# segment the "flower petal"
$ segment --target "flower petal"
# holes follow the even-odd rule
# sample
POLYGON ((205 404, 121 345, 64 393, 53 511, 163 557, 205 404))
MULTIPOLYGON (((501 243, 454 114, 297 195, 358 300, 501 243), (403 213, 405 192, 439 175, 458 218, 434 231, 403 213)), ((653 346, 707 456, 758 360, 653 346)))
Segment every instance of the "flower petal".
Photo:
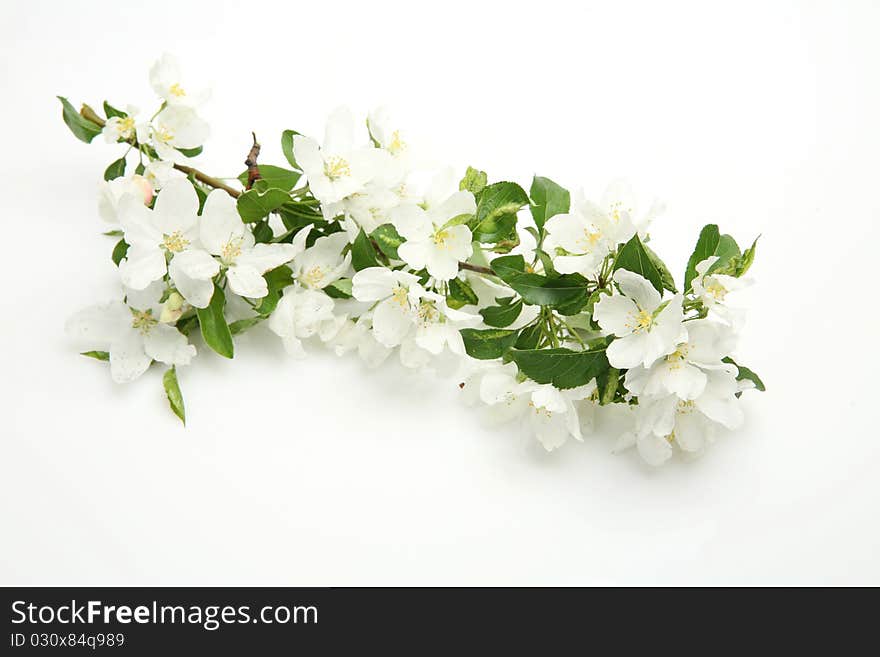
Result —
POLYGON ((119 264, 119 273, 124 286, 137 290, 141 290, 145 288, 152 282, 160 279, 166 274, 167 268, 164 252, 156 246, 150 246, 132 245, 128 250, 125 258, 119 264))
POLYGON ((153 359, 171 365, 188 365, 196 353, 196 348, 188 343, 187 337, 170 325, 160 323, 150 329, 143 339, 144 352, 153 359))
POLYGON ((247 298, 264 298, 268 293, 268 286, 266 281, 259 270, 249 265, 237 265, 230 267, 227 271, 227 278, 230 287, 234 293, 247 298))
POLYGON ((245 227, 237 211, 235 201, 222 190, 214 190, 208 195, 203 208, 200 224, 200 240, 205 249, 215 255, 221 255, 224 247, 232 238, 241 237, 245 231, 245 227))
POLYGON ((130 328, 121 333, 114 341, 110 347, 110 366, 112 379, 117 383, 128 383, 140 377, 150 366, 153 359, 144 352, 143 338, 137 330, 130 328))

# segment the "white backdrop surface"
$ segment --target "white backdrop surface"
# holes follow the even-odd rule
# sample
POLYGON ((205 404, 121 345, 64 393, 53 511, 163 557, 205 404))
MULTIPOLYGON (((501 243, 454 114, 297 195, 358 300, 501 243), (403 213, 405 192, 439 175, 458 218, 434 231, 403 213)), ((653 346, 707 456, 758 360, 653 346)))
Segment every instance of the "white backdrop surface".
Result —
POLYGON ((880 584, 880 432, 878 428, 878 280, 880 109, 880 5, 874 2, 637 3, 507 2, 236 3, 208 2, 95 3, 5 2, 0 20, 3 249, 0 499, 0 584, 179 584, 244 585, 441 584, 880 584), (241 339, 233 363, 202 350, 194 365, 180 371, 190 422, 185 430, 166 408, 158 370, 126 388, 113 385, 103 365, 77 356, 62 331, 73 310, 114 296, 116 280, 96 206, 96 181, 118 151, 98 140, 87 148, 62 125, 56 93, 78 102, 153 105, 147 68, 163 50, 177 54, 190 76, 213 87, 206 114, 214 129, 199 168, 227 177, 239 173, 252 129, 264 143, 262 162, 282 163, 277 137, 284 128, 321 135, 324 115, 343 102, 362 113, 385 103, 440 162, 486 169, 492 178, 528 183, 534 172, 597 194, 612 178, 627 177, 646 200, 660 196, 669 209, 654 225, 652 244, 679 276, 702 224, 715 222, 744 242, 761 233, 747 325, 739 353, 766 381, 769 392, 746 394, 747 424, 694 462, 676 461, 657 471, 640 464, 635 454, 610 455, 611 436, 593 436, 548 455, 504 429, 486 429, 460 402, 456 381, 417 376, 390 362, 376 371, 312 346, 308 360, 289 360, 275 337, 259 329, 241 339))

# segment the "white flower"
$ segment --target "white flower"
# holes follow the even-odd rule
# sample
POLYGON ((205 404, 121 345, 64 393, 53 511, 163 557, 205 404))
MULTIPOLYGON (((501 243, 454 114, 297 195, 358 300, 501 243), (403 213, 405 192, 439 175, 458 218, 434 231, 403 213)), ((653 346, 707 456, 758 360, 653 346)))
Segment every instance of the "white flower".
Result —
POLYGON ((163 306, 159 303, 164 287, 161 283, 156 283, 142 291, 126 290, 126 302, 117 301, 84 309, 69 319, 66 325, 66 331, 81 344, 82 348, 109 352, 111 375, 115 383, 131 382, 145 372, 153 360, 172 365, 187 365, 196 354, 196 348, 188 343, 187 338, 171 325, 159 321, 163 306))
POLYGON ((98 208, 99 216, 108 223, 119 223, 119 216, 120 204, 123 197, 130 196, 143 205, 149 205, 153 197, 154 189, 145 177, 137 175, 126 177, 121 177, 108 181, 101 181, 98 202, 98 208))
POLYGON ((351 241, 355 240, 361 228, 367 233, 371 233, 382 224, 390 223, 390 211, 401 203, 401 197, 393 190, 370 183, 365 186, 363 191, 351 195, 339 203, 337 208, 332 209, 330 213, 334 217, 341 213, 346 217, 343 223, 351 241))
POLYGON ((376 338, 371 328, 371 322, 369 312, 354 320, 344 317, 337 329, 332 335, 321 335, 322 340, 332 349, 336 355, 340 356, 356 349, 360 357, 369 367, 378 367, 390 354, 392 349, 381 344, 376 338))
POLYGON ((708 378, 706 370, 729 369, 736 373, 736 366, 722 362, 723 358, 731 354, 735 345, 735 336, 728 327, 703 319, 687 322, 687 340, 677 345, 675 351, 657 361, 649 368, 639 366, 628 370, 625 379, 626 388, 641 400, 645 397, 664 397, 672 393, 682 400, 692 400, 698 398, 704 391, 708 378))
MULTIPOLYGON (((222 190, 213 190, 205 202, 200 228, 200 239, 207 252, 219 257, 221 263, 225 268, 229 286, 234 293, 247 298, 264 298, 268 293, 268 286, 263 274, 290 261, 303 251, 311 225, 297 232, 291 244, 280 243, 276 244, 255 243, 253 235, 240 218, 234 200, 222 190)), ((211 277, 199 276, 197 271, 184 271, 194 280, 208 281, 211 277)), ((174 274, 176 256, 172 262, 172 277, 174 274)))
POLYGON ((657 358, 674 352, 677 344, 687 338, 683 323, 682 296, 677 294, 661 308, 661 296, 646 278, 627 270, 620 269, 615 272, 614 279, 621 293, 612 295, 603 295, 594 310, 594 317, 603 330, 615 336, 606 351, 610 364, 615 368, 628 369, 641 364, 648 368, 657 358))
POLYGON ((743 313, 741 309, 729 306, 728 294, 735 293, 751 284, 751 280, 739 278, 730 275, 717 273, 706 273, 718 260, 718 256, 711 256, 695 265, 696 275, 691 283, 694 294, 710 312, 713 316, 736 327, 742 324, 743 313))
POLYGON ((346 232, 340 232, 319 238, 312 247, 308 248, 295 258, 293 266, 294 275, 301 284, 312 289, 322 289, 334 282, 344 275, 348 268, 351 260, 350 252, 343 256, 342 251, 349 244, 346 232))
POLYGON ((293 136, 293 155, 307 177, 311 192, 323 205, 336 203, 344 198, 361 190, 364 186, 376 173, 381 165, 382 151, 369 146, 359 146, 355 144, 355 120, 348 108, 339 108, 329 117, 322 147, 313 139, 300 135, 293 136))
POLYGON ((403 339, 414 325, 418 315, 419 303, 425 291, 418 282, 418 278, 409 272, 391 270, 383 267, 370 267, 357 272, 352 279, 353 288, 352 293, 355 299, 366 302, 377 302, 372 311, 372 326, 375 337, 383 345, 390 348, 400 345, 403 339))
POLYGON ((151 185, 154 190, 158 191, 172 179, 176 177, 181 177, 184 175, 174 169, 174 163, 170 161, 159 160, 155 160, 148 163, 145 167, 143 176, 151 185))
POLYGON ((386 107, 379 107, 370 113, 367 120, 368 129, 373 140, 391 156, 385 177, 388 182, 399 182, 403 180, 414 164, 414 157, 409 143, 403 139, 401 131, 394 123, 390 113, 386 107))
POLYGON ((108 118, 102 130, 103 137, 107 143, 115 143, 121 140, 128 141, 137 135, 138 124, 136 118, 140 111, 135 106, 128 106, 126 109, 126 116, 114 116, 108 118))
POLYGON ((149 126, 138 130, 138 140, 142 143, 148 143, 152 145, 159 157, 164 160, 175 161, 182 161, 187 158, 176 149, 193 149, 203 145, 209 136, 210 130, 208 124, 198 116, 194 110, 188 107, 178 106, 170 106, 160 112, 149 126))
POLYGON ((555 268, 561 273, 578 273, 588 276, 595 273, 608 253, 634 236, 636 229, 627 211, 615 204, 610 207, 601 207, 585 199, 582 194, 572 202, 570 213, 553 216, 545 225, 548 237, 547 246, 552 254, 555 268))
POLYGON ((414 341, 417 346, 435 356, 443 352, 446 346, 454 355, 465 356, 465 350, 462 337, 459 331, 463 328, 471 328, 479 324, 481 320, 480 316, 449 308, 444 297, 432 292, 424 292, 418 302, 415 315, 415 328, 414 341))
POLYGON ((464 223, 448 226, 449 220, 464 215, 472 215, 477 211, 473 193, 457 190, 453 178, 445 173, 435 178, 421 205, 405 203, 391 210, 391 221, 406 242, 398 248, 398 254, 409 266, 416 270, 426 268, 429 274, 439 281, 447 281, 458 274, 458 263, 470 257, 473 251, 471 230, 464 223))
MULTIPOLYGON (((141 200, 126 195, 120 202, 120 220, 129 248, 125 259, 119 263, 120 275, 124 286, 137 290, 145 289, 151 282, 161 279, 168 270, 166 256, 181 256, 199 266, 199 270, 211 269, 215 275, 218 269, 213 259, 198 248, 198 198, 191 184, 186 179, 177 179, 170 182, 159 195, 152 210, 145 207, 141 200)), ((181 291, 193 305, 199 305, 179 286, 181 291)))
POLYGON ((707 383, 702 393, 694 400, 683 400, 673 395, 639 404, 636 420, 636 431, 623 437, 621 447, 635 444, 642 458, 651 465, 660 465, 671 457, 673 443, 685 452, 700 452, 705 444, 713 439, 716 426, 720 424, 729 429, 737 429, 743 423, 743 414, 739 401, 735 395, 740 390, 733 372, 726 370, 712 370, 707 372, 707 383))
POLYGON ((573 403, 574 399, 582 399, 584 394, 589 394, 584 387, 570 390, 560 390, 549 384, 536 384, 530 395, 529 406, 529 418, 532 430, 539 441, 548 452, 562 446, 570 436, 582 442, 579 413, 573 403))
POLYGON ((644 214, 640 213, 638 201, 629 184, 622 180, 616 180, 609 184, 604 191, 600 204, 601 208, 613 218, 620 217, 625 213, 640 235, 644 237, 650 225, 654 219, 665 211, 665 206, 660 202, 655 200, 644 214))
POLYGON ((204 90, 193 93, 191 89, 184 85, 178 63, 175 57, 166 53, 152 66, 149 76, 151 85, 156 93, 170 106, 196 107, 206 101, 210 93, 204 90))
MULTIPOLYGON (((479 376, 479 397, 489 408, 495 422, 513 421, 527 414, 530 430, 546 450, 551 451, 563 445, 569 437, 582 440, 581 425, 579 414, 574 402, 590 397, 596 387, 595 381, 574 389, 560 390, 549 384, 539 384, 531 380, 519 381, 516 368, 512 363, 484 370, 479 376)), ((476 382, 472 379, 466 386, 476 382)))
POLYGON ((268 328, 281 338, 288 353, 296 357, 303 357, 305 353, 300 340, 317 334, 324 322, 333 320, 334 300, 322 292, 305 288, 296 283, 284 289, 283 295, 268 322, 268 328))

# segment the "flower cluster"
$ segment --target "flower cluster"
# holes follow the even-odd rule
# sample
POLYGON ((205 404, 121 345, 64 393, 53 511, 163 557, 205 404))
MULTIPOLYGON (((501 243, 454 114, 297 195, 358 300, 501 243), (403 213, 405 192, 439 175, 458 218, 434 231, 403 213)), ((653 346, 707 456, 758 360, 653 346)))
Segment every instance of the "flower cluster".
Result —
POLYGON ((174 58, 164 55, 148 76, 161 106, 144 122, 134 106, 122 111, 104 102, 104 116, 85 104, 79 112, 62 97, 64 121, 76 136, 87 143, 100 134, 126 151, 106 169, 97 209, 117 241, 112 252, 121 283, 121 299, 78 312, 66 326, 86 355, 108 362, 114 382, 134 381, 155 362, 168 366, 162 381, 173 412, 186 419, 176 371, 195 357, 197 334, 208 349, 232 359, 236 335, 264 323, 293 357, 305 355, 307 343, 322 343, 338 354, 353 352, 375 367, 395 352, 403 365, 454 376, 468 401, 483 406, 493 419, 526 427, 549 452, 592 431, 595 416, 618 408, 629 422, 617 446, 632 447, 650 464, 664 463, 675 451, 700 452, 720 427, 732 429, 742 424, 741 391, 764 386, 756 374, 733 359, 743 311, 732 303, 755 256, 755 243, 745 250, 711 223, 701 231, 680 287, 661 259, 650 249, 649 223, 663 211, 657 204, 640 213, 627 186, 613 184, 598 203, 568 191, 548 178, 534 177, 528 192, 513 181, 490 182, 485 171, 426 171, 400 129, 383 109, 371 113, 364 124, 345 108, 330 115, 321 141, 289 129, 280 137, 285 166, 257 164, 257 139, 237 184, 209 176, 190 165, 209 133, 197 110, 208 96, 184 85, 174 58))

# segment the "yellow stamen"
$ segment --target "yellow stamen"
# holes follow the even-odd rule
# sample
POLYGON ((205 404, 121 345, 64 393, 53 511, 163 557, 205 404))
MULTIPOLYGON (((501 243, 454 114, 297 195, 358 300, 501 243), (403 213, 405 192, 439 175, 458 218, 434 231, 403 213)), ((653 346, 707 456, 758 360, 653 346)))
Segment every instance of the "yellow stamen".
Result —
POLYGON ((179 98, 185 96, 186 94, 185 90, 177 83, 175 83, 170 86, 169 90, 171 94, 179 98))
POLYGON ((343 177, 352 175, 349 163, 343 158, 336 156, 332 156, 325 161, 324 172, 327 177, 332 181, 335 181, 343 177))
POLYGON ((228 265, 234 263, 235 259, 241 255, 243 238, 240 237, 236 238, 234 237, 224 244, 221 250, 221 260, 228 265))
POLYGON ((403 152, 407 148, 407 144, 403 141, 400 136, 399 131, 395 130, 392 134, 392 138, 390 142, 387 147, 387 149, 392 155, 396 156, 403 152))
POLYGON ((148 334, 154 326, 158 324, 158 320, 152 317, 152 310, 140 311, 131 309, 132 317, 132 327, 138 330, 143 335, 148 334))
POLYGON ((169 235, 163 235, 163 245, 169 252, 176 253, 183 251, 191 243, 182 235, 181 231, 175 231, 169 235))

